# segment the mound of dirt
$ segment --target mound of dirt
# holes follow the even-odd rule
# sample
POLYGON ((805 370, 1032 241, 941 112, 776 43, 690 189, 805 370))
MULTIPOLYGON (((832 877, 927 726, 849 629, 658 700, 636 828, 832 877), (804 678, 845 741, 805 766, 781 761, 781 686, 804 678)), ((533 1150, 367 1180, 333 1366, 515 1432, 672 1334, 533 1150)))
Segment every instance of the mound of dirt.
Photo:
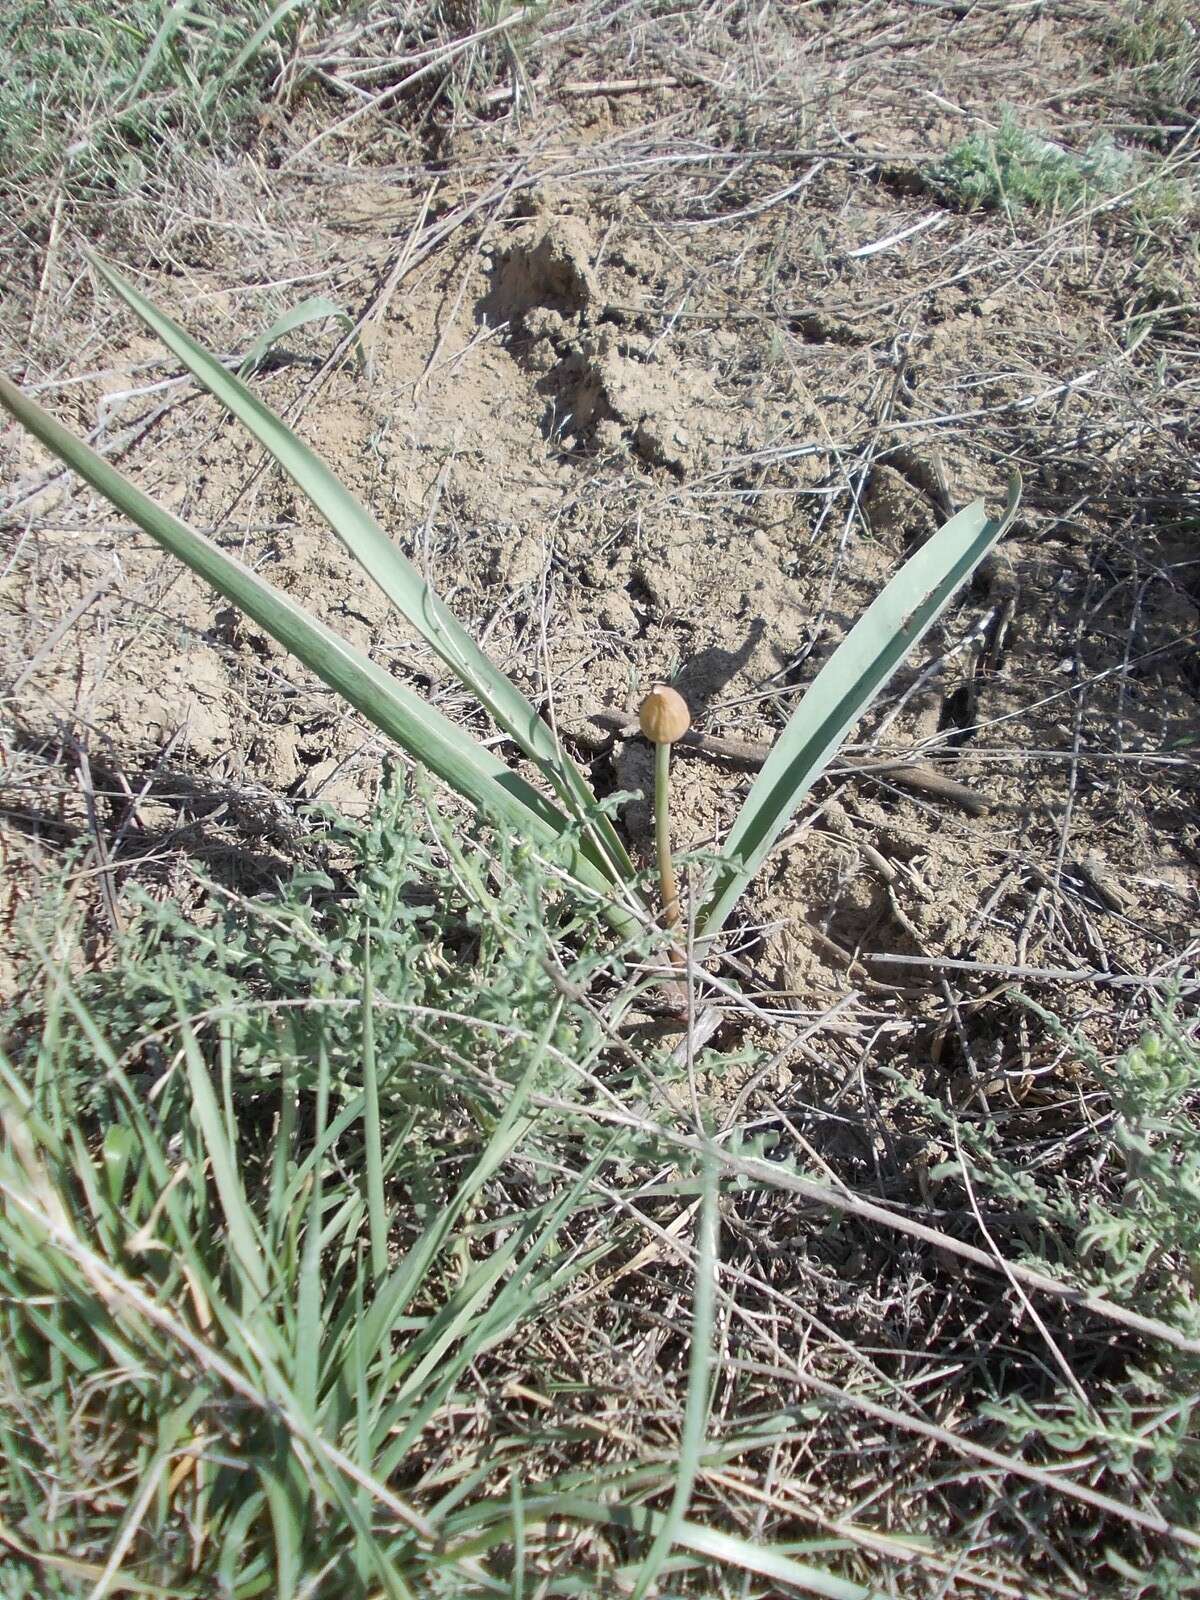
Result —
POLYGON ((594 266, 600 248, 590 228, 578 217, 560 216, 532 224, 515 238, 498 259, 485 314, 517 325, 515 346, 524 365, 540 377, 537 390, 551 402, 545 428, 571 448, 591 446, 608 455, 626 447, 649 466, 665 468, 681 478, 702 465, 714 449, 728 443, 736 431, 711 373, 664 358, 660 342, 611 322, 594 266))
POLYGON ((564 215, 544 224, 533 224, 510 244, 498 260, 493 288, 489 300, 489 309, 498 320, 518 321, 533 307, 545 307, 566 315, 595 314, 600 302, 599 283, 592 264, 595 258, 595 242, 587 225, 580 219, 564 215))

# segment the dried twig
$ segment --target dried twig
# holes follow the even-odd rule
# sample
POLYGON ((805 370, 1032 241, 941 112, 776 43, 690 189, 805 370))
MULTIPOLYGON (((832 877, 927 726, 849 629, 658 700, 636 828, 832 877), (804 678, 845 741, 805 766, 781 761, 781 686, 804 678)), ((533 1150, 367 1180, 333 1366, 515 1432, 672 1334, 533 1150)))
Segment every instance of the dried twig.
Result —
MULTIPOLYGON (((856 776, 876 778, 952 803, 973 815, 984 815, 991 807, 990 799, 928 766, 899 759, 862 759, 843 756, 835 767, 828 768, 828 776, 856 776)), ((770 745, 709 734, 692 728, 678 743, 679 750, 748 770, 756 770, 764 764, 771 751, 770 745)), ((593 750, 602 750, 615 739, 625 740, 638 734, 637 719, 599 710, 571 727, 570 734, 580 745, 593 750)))

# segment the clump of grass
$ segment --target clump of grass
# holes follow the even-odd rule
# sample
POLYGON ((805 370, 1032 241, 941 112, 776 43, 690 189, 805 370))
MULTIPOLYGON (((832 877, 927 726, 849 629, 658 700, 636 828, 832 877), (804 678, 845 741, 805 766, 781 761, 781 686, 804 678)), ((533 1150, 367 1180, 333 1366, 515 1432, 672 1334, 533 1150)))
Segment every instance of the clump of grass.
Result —
POLYGON ((946 197, 966 210, 1065 212, 1074 211, 1090 199, 1118 193, 1135 179, 1135 159, 1105 137, 1095 141, 1082 153, 1073 152, 1022 127, 1011 113, 1005 113, 995 133, 974 133, 952 148, 930 175, 930 182, 946 197))
POLYGON ((1109 24, 1106 31, 1109 59, 1116 68, 1130 68, 1133 95, 1142 114, 1155 121, 1188 120, 1200 113, 1200 34, 1194 8, 1184 0, 1153 0, 1123 7, 1109 24))
MULTIPOLYGON (((199 919, 147 899, 108 971, 77 977, 54 904, 0 1063, 0 1522, 6 1594, 345 1595, 695 1594, 805 1593, 868 1600, 887 1541, 919 1560, 951 1544, 940 1468, 925 1479, 927 1439, 884 1458, 909 1487, 910 1528, 861 1528, 865 1541, 798 1540, 795 1520, 756 1525, 759 1473, 794 1471, 821 1525, 844 1512, 839 1474, 880 1452, 878 1417, 860 1434, 843 1407, 799 1406, 785 1341, 808 1334, 811 1303, 844 1330, 820 1350, 823 1393, 899 1407, 903 1390, 876 1362, 910 1350, 911 1332, 880 1322, 879 1294, 839 1296, 809 1262, 846 1263, 840 1214, 823 1227, 750 1171, 776 1144, 771 1128, 699 1150, 683 1068, 649 1032, 628 1027, 649 943, 614 944, 592 901, 563 892, 570 850, 536 851, 500 826, 451 824, 417 781, 389 783, 369 823, 331 823, 321 869, 297 873, 270 896, 246 902, 215 886, 199 919), (645 1305, 611 1279, 640 1258, 646 1223, 686 1214, 692 1201, 696 1249, 652 1254, 645 1305), (721 1196, 724 1268, 718 1278, 717 1179, 723 1162, 740 1176, 721 1196), (654 1331, 650 1385, 631 1384, 645 1327, 654 1331), (769 1288, 786 1312, 757 1333, 756 1299, 769 1288), (739 1516, 713 1501, 742 1482, 755 1491, 739 1516), (850 1569, 845 1578, 796 1558, 820 1552, 850 1569), (733 1357, 718 1352, 719 1315, 737 1330, 733 1357), (788 1250, 803 1216, 808 1250, 788 1250)), ((928 1174, 944 1194, 967 1173, 972 1195, 941 1215, 981 1205, 999 1242, 1188 1330, 1198 1324, 1200 1058, 1169 1014, 1151 1039, 1113 1064, 1087 1057, 1106 1099, 1074 1188, 1015 1158, 1011 1136, 922 1100, 955 1138, 964 1160, 928 1174)), ((987 1336, 933 1322, 921 1360, 970 1380, 960 1442, 1007 1438, 1014 1467, 1045 1464, 1190 1523, 1200 1460, 1193 1424, 1196 1364, 1104 1324, 1069 1350, 1075 1381, 1058 1383, 1043 1345, 1024 1351, 1005 1319, 987 1336)), ((1188 1553, 1166 1555, 1098 1520, 1083 1530, 1116 1579, 1095 1593, 1187 1593, 1188 1553)), ((1005 1505, 992 1463, 985 1475, 986 1515, 1005 1505)), ((970 1306, 970 1283, 958 1274, 937 1291, 970 1306)), ((693 1065, 710 1082, 722 1059, 704 1054, 693 1065)))
POLYGON ((254 0, 218 5, 205 0, 184 7, 169 0, 24 0, 0 14, 0 55, 6 66, 0 81, 0 197, 7 208, 37 216, 60 195, 77 205, 108 203, 176 172, 185 152, 233 137, 248 122, 282 57, 281 52, 306 20, 323 9, 321 0, 290 7, 254 0))
POLYGON ((297 873, 272 896, 243 902, 216 888, 199 924, 149 900, 106 973, 71 977, 72 953, 49 900, 42 911, 52 940, 26 935, 38 956, 0 1058, 0 1528, 6 1598, 128 1592, 186 1597, 592 1594, 719 1593, 797 1592, 869 1600, 866 1587, 795 1558, 805 1549, 687 1519, 703 1461, 735 1460, 763 1443, 756 1410, 735 1440, 710 1416, 716 1345, 717 1187, 712 1160, 670 1144, 680 1116, 670 1046, 622 1030, 649 945, 613 947, 593 912, 560 889, 568 851, 543 856, 483 823, 468 832, 441 817, 419 784, 394 782, 368 824, 331 823, 327 872, 297 873), (596 1287, 630 1256, 656 1206, 698 1196, 694 1248, 661 1263, 674 1284, 661 1317, 683 1358, 657 1363, 650 1391, 635 1388, 618 1305, 596 1287))
MULTIPOLYGON (((335 829, 342 872, 299 874, 269 901, 227 903, 199 927, 150 902, 108 974, 69 979, 61 947, 30 973, 30 1001, 0 1055, 0 1441, 0 1524, 7 1595, 123 1591, 201 1595, 512 1594, 571 1544, 548 1532, 553 1464, 571 1459, 569 1405, 502 1399, 510 1376, 534 1399, 559 1392, 561 1351, 539 1333, 569 1287, 623 1243, 624 1231, 592 1184, 602 1163, 624 1153, 622 1140, 581 1114, 610 1032, 601 1011, 571 996, 627 990, 628 949, 599 957, 595 919, 553 892, 554 864, 486 829, 456 835, 408 785, 391 785, 370 825, 335 829), (475 1443, 442 1453, 465 1426, 475 1443)), ((564 1493, 562 1515, 593 1505, 608 1469, 585 1460, 564 1493)), ((606 1090, 636 1108, 648 1086, 610 1068, 606 1090)), ((651 1472, 669 1498, 674 1474, 668 1462, 651 1472)))

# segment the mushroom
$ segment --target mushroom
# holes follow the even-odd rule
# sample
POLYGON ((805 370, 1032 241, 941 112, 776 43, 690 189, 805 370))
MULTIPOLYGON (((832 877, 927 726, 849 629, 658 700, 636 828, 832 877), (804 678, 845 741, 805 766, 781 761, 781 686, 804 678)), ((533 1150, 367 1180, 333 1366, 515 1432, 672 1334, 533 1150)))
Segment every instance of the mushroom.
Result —
POLYGON ((643 701, 638 715, 641 733, 655 746, 655 834, 662 898, 664 927, 673 929, 680 920, 679 900, 669 841, 669 747, 687 732, 691 724, 690 712, 686 702, 676 690, 664 685, 655 685, 643 701))

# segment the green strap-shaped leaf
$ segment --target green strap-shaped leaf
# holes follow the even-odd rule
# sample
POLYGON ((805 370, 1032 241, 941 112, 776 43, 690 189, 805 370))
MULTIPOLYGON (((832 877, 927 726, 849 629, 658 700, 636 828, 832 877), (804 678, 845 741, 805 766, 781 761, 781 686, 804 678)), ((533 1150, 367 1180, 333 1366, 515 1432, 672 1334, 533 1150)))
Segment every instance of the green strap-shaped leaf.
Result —
POLYGON ((107 263, 89 252, 88 257, 101 277, 177 356, 199 382, 239 418, 311 502, 368 575, 498 724, 541 769, 563 803, 576 817, 590 816, 597 843, 614 879, 628 881, 635 875, 627 854, 609 819, 595 812, 595 801, 586 779, 523 694, 485 654, 365 508, 306 444, 239 378, 230 372, 107 263))
MULTIPOLYGON (((246 378, 254 372, 277 342, 295 329, 310 322, 334 318, 350 335, 354 334, 355 324, 346 311, 324 296, 314 296, 299 303, 282 315, 260 337, 243 358, 237 369, 239 378, 246 378)), ((361 343, 357 338, 355 344, 361 370, 365 365, 361 343)))
MULTIPOLYGON (((0 374, 0 403, 35 437, 167 551, 177 557, 258 624, 384 733, 459 793, 520 836, 546 847, 568 828, 567 818, 541 793, 433 707, 427 705, 340 636, 246 566, 145 495, 122 474, 0 374)), ((600 866, 576 850, 572 868, 583 882, 611 896, 612 886, 600 866)), ((633 918, 612 900, 608 914, 618 928, 631 928, 633 918)))
POLYGON ((1012 520, 1020 495, 1020 478, 1012 475, 1005 512, 999 520, 989 520, 981 500, 954 516, 910 558, 866 611, 817 676, 765 762, 722 849, 721 863, 710 899, 697 921, 700 935, 717 934, 796 809, 865 710, 1012 520))

